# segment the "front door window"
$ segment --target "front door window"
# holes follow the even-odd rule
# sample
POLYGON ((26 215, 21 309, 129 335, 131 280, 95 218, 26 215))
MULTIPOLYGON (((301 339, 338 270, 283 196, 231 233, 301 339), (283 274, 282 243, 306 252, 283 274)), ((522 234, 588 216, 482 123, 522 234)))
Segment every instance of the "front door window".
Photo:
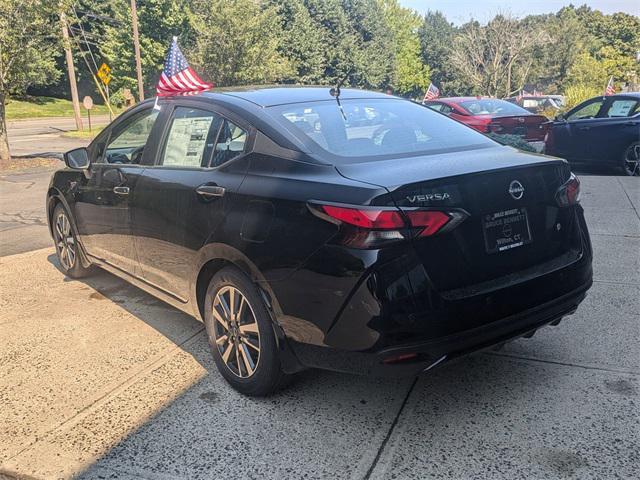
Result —
POLYGON ((142 158, 145 146, 149 137, 154 124, 160 111, 153 109, 149 109, 135 115, 129 119, 122 125, 117 126, 111 136, 103 157, 105 163, 114 164, 139 164, 142 158))

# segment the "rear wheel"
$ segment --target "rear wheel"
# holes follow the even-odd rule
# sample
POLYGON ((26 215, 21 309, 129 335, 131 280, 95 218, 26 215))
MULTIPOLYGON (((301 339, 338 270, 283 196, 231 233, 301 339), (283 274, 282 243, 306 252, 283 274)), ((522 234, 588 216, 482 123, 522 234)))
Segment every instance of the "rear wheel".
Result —
POLYGON ((86 276, 91 273, 91 269, 83 266, 79 251, 79 246, 71 224, 69 216, 62 204, 59 204, 55 207, 52 219, 53 233, 58 261, 65 274, 73 278, 80 278, 86 276))
POLYGON ((205 302, 205 325, 214 360, 219 371, 231 386, 243 394, 254 396, 265 396, 274 392, 286 382, 287 377, 282 370, 275 335, 267 309, 255 286, 247 276, 235 267, 226 267, 214 275, 209 285, 205 302))
POLYGON ((623 159, 622 168, 624 174, 628 176, 640 176, 640 142, 634 142, 626 149, 623 155, 623 159))

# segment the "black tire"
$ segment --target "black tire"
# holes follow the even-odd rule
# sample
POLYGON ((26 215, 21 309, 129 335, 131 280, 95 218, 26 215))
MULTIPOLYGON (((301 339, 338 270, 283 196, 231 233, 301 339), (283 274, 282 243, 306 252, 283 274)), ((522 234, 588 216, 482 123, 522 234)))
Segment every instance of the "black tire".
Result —
POLYGON ((621 169, 624 175, 629 176, 640 176, 640 141, 633 143, 624 151, 621 162, 621 169))
POLYGON ((288 377, 282 370, 275 333, 265 304, 255 285, 243 272, 234 267, 225 267, 215 274, 209 283, 205 300, 205 325, 213 357, 219 372, 235 390, 250 396, 266 396, 276 391, 287 383, 288 377), (230 304, 233 298, 234 305, 230 304))
POLYGON ((60 267, 66 275, 72 278, 81 278, 90 275, 94 270, 90 267, 84 267, 82 260, 77 239, 70 222, 70 216, 62 204, 58 204, 54 210, 51 222, 55 247, 60 267))

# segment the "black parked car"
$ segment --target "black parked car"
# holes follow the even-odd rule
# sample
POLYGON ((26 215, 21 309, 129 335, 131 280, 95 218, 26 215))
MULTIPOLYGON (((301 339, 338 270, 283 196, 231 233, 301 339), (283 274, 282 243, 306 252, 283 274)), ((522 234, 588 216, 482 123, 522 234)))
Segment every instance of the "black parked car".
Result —
POLYGON ((66 153, 67 168, 54 173, 46 200, 50 224, 61 266, 72 278, 87 274, 95 264, 204 321, 215 360, 222 375, 239 391, 259 396, 272 392, 291 374, 310 366, 364 374, 413 375, 464 354, 526 335, 575 311, 592 282, 590 241, 579 200, 579 183, 564 160, 522 153, 500 145, 476 131, 420 105, 378 93, 344 89, 337 100, 326 88, 263 88, 160 99, 158 111, 149 100, 116 118, 87 148, 66 153), (366 113, 368 122, 350 122, 345 112, 356 110, 366 113))
POLYGON ((625 175, 640 176, 640 93, 626 93, 609 96, 592 98, 578 105, 564 115, 556 117, 548 131, 545 146, 545 153, 568 159, 572 163, 596 166, 607 166, 619 169, 625 175))

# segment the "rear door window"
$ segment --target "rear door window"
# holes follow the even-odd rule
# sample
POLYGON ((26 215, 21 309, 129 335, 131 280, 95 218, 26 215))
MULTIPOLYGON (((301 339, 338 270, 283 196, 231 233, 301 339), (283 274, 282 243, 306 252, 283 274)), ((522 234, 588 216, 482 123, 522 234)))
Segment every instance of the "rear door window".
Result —
POLYGON ((605 115, 607 117, 626 117, 631 116, 637 111, 638 101, 630 99, 622 99, 620 100, 614 100, 609 107, 605 115))
POLYGON ((220 116, 212 112, 188 107, 179 107, 174 110, 163 154, 159 164, 164 166, 197 168, 197 167, 208 167, 214 150, 215 142, 223 120, 220 116))
POLYGON ((243 154, 246 146, 247 138, 247 133, 244 129, 225 119, 223 123, 222 127, 215 146, 215 151, 211 167, 218 167, 243 154))

